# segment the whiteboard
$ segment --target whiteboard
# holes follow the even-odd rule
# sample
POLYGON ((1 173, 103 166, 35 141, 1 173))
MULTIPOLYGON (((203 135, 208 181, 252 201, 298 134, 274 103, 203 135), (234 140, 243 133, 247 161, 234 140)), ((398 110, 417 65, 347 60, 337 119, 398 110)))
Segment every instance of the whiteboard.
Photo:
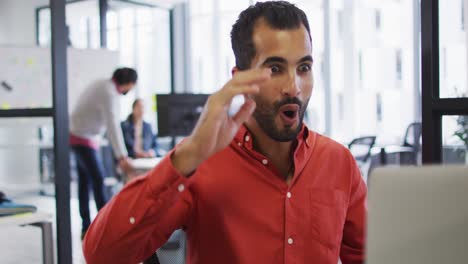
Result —
MULTIPOLYGON (((0 46, 0 109, 51 107, 52 103, 51 55, 50 54, 50 48, 30 47, 5 47, 0 46)), ((97 79, 107 78, 111 78, 113 71, 117 68, 118 64, 119 56, 118 52, 100 49, 98 50, 89 50, 68 48, 67 52, 68 78, 68 104, 69 114, 74 107, 80 93, 92 82, 97 79)))

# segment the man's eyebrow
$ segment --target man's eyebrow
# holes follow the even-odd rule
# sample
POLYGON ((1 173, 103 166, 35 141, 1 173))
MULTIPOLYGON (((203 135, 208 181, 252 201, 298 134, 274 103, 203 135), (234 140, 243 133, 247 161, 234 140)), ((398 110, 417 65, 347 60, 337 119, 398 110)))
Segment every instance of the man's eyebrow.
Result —
POLYGON ((304 62, 309 61, 313 62, 313 59, 311 55, 306 55, 308 56, 305 56, 298 61, 298 63, 300 63, 304 62))
POLYGON ((281 57, 275 56, 271 57, 269 57, 266 59, 265 60, 262 64, 263 65, 267 65, 273 63, 278 63, 287 64, 287 60, 281 57))
MULTIPOLYGON (((275 63, 287 64, 287 60, 281 57, 275 56, 271 57, 268 57, 262 64, 263 66, 266 65, 270 64, 275 63)), ((298 61, 298 64, 301 63, 308 61, 314 62, 313 61, 313 59, 311 55, 306 55, 298 61)))

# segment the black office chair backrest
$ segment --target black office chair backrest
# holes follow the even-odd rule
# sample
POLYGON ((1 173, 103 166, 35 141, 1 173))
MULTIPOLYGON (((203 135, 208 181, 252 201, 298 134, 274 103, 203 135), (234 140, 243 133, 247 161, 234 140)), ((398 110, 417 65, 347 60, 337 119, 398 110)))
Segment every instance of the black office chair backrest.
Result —
POLYGON ((371 150, 374 145, 376 140, 376 136, 364 136, 366 137, 361 137, 353 139, 348 145, 348 147, 351 152, 355 158, 357 160, 361 162, 365 162, 369 159, 371 154, 371 150))
POLYGON ((414 151, 418 151, 420 146, 420 141, 422 129, 422 124, 419 122, 414 122, 410 124, 409 124, 405 132, 404 140, 403 145, 404 146, 413 147, 414 151))
POLYGON ((175 230, 166 243, 160 248, 149 258, 142 263, 144 264, 185 264, 186 244, 186 236, 184 231, 180 229, 175 230))

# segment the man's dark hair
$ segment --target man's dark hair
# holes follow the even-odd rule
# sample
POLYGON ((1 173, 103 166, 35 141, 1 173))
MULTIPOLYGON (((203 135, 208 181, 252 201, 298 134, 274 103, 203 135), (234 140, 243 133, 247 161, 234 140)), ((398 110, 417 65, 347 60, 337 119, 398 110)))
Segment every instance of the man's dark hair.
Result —
POLYGON ((268 25, 275 29, 283 30, 284 29, 296 29, 303 25, 304 25, 310 37, 310 30, 307 18, 304 12, 291 3, 284 1, 269 1, 267 2, 258 2, 241 12, 231 31, 231 42, 236 61, 236 67, 242 70, 248 69, 256 53, 255 46, 253 42, 253 32, 256 21, 260 18, 264 18, 268 25))
POLYGON ((113 74, 112 78, 118 85, 122 85, 130 83, 136 83, 138 78, 137 73, 134 69, 130 68, 120 68, 116 70, 115 70, 113 74))

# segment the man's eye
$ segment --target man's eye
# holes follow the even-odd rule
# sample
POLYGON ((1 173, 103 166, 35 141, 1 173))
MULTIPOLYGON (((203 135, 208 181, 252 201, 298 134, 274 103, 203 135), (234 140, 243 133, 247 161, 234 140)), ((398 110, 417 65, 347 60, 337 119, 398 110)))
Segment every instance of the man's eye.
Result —
POLYGON ((311 70, 311 66, 307 64, 304 64, 300 66, 299 69, 301 72, 307 72, 311 70))
POLYGON ((272 65, 271 67, 270 65, 271 72, 274 73, 280 72, 280 67, 276 65, 272 65))

